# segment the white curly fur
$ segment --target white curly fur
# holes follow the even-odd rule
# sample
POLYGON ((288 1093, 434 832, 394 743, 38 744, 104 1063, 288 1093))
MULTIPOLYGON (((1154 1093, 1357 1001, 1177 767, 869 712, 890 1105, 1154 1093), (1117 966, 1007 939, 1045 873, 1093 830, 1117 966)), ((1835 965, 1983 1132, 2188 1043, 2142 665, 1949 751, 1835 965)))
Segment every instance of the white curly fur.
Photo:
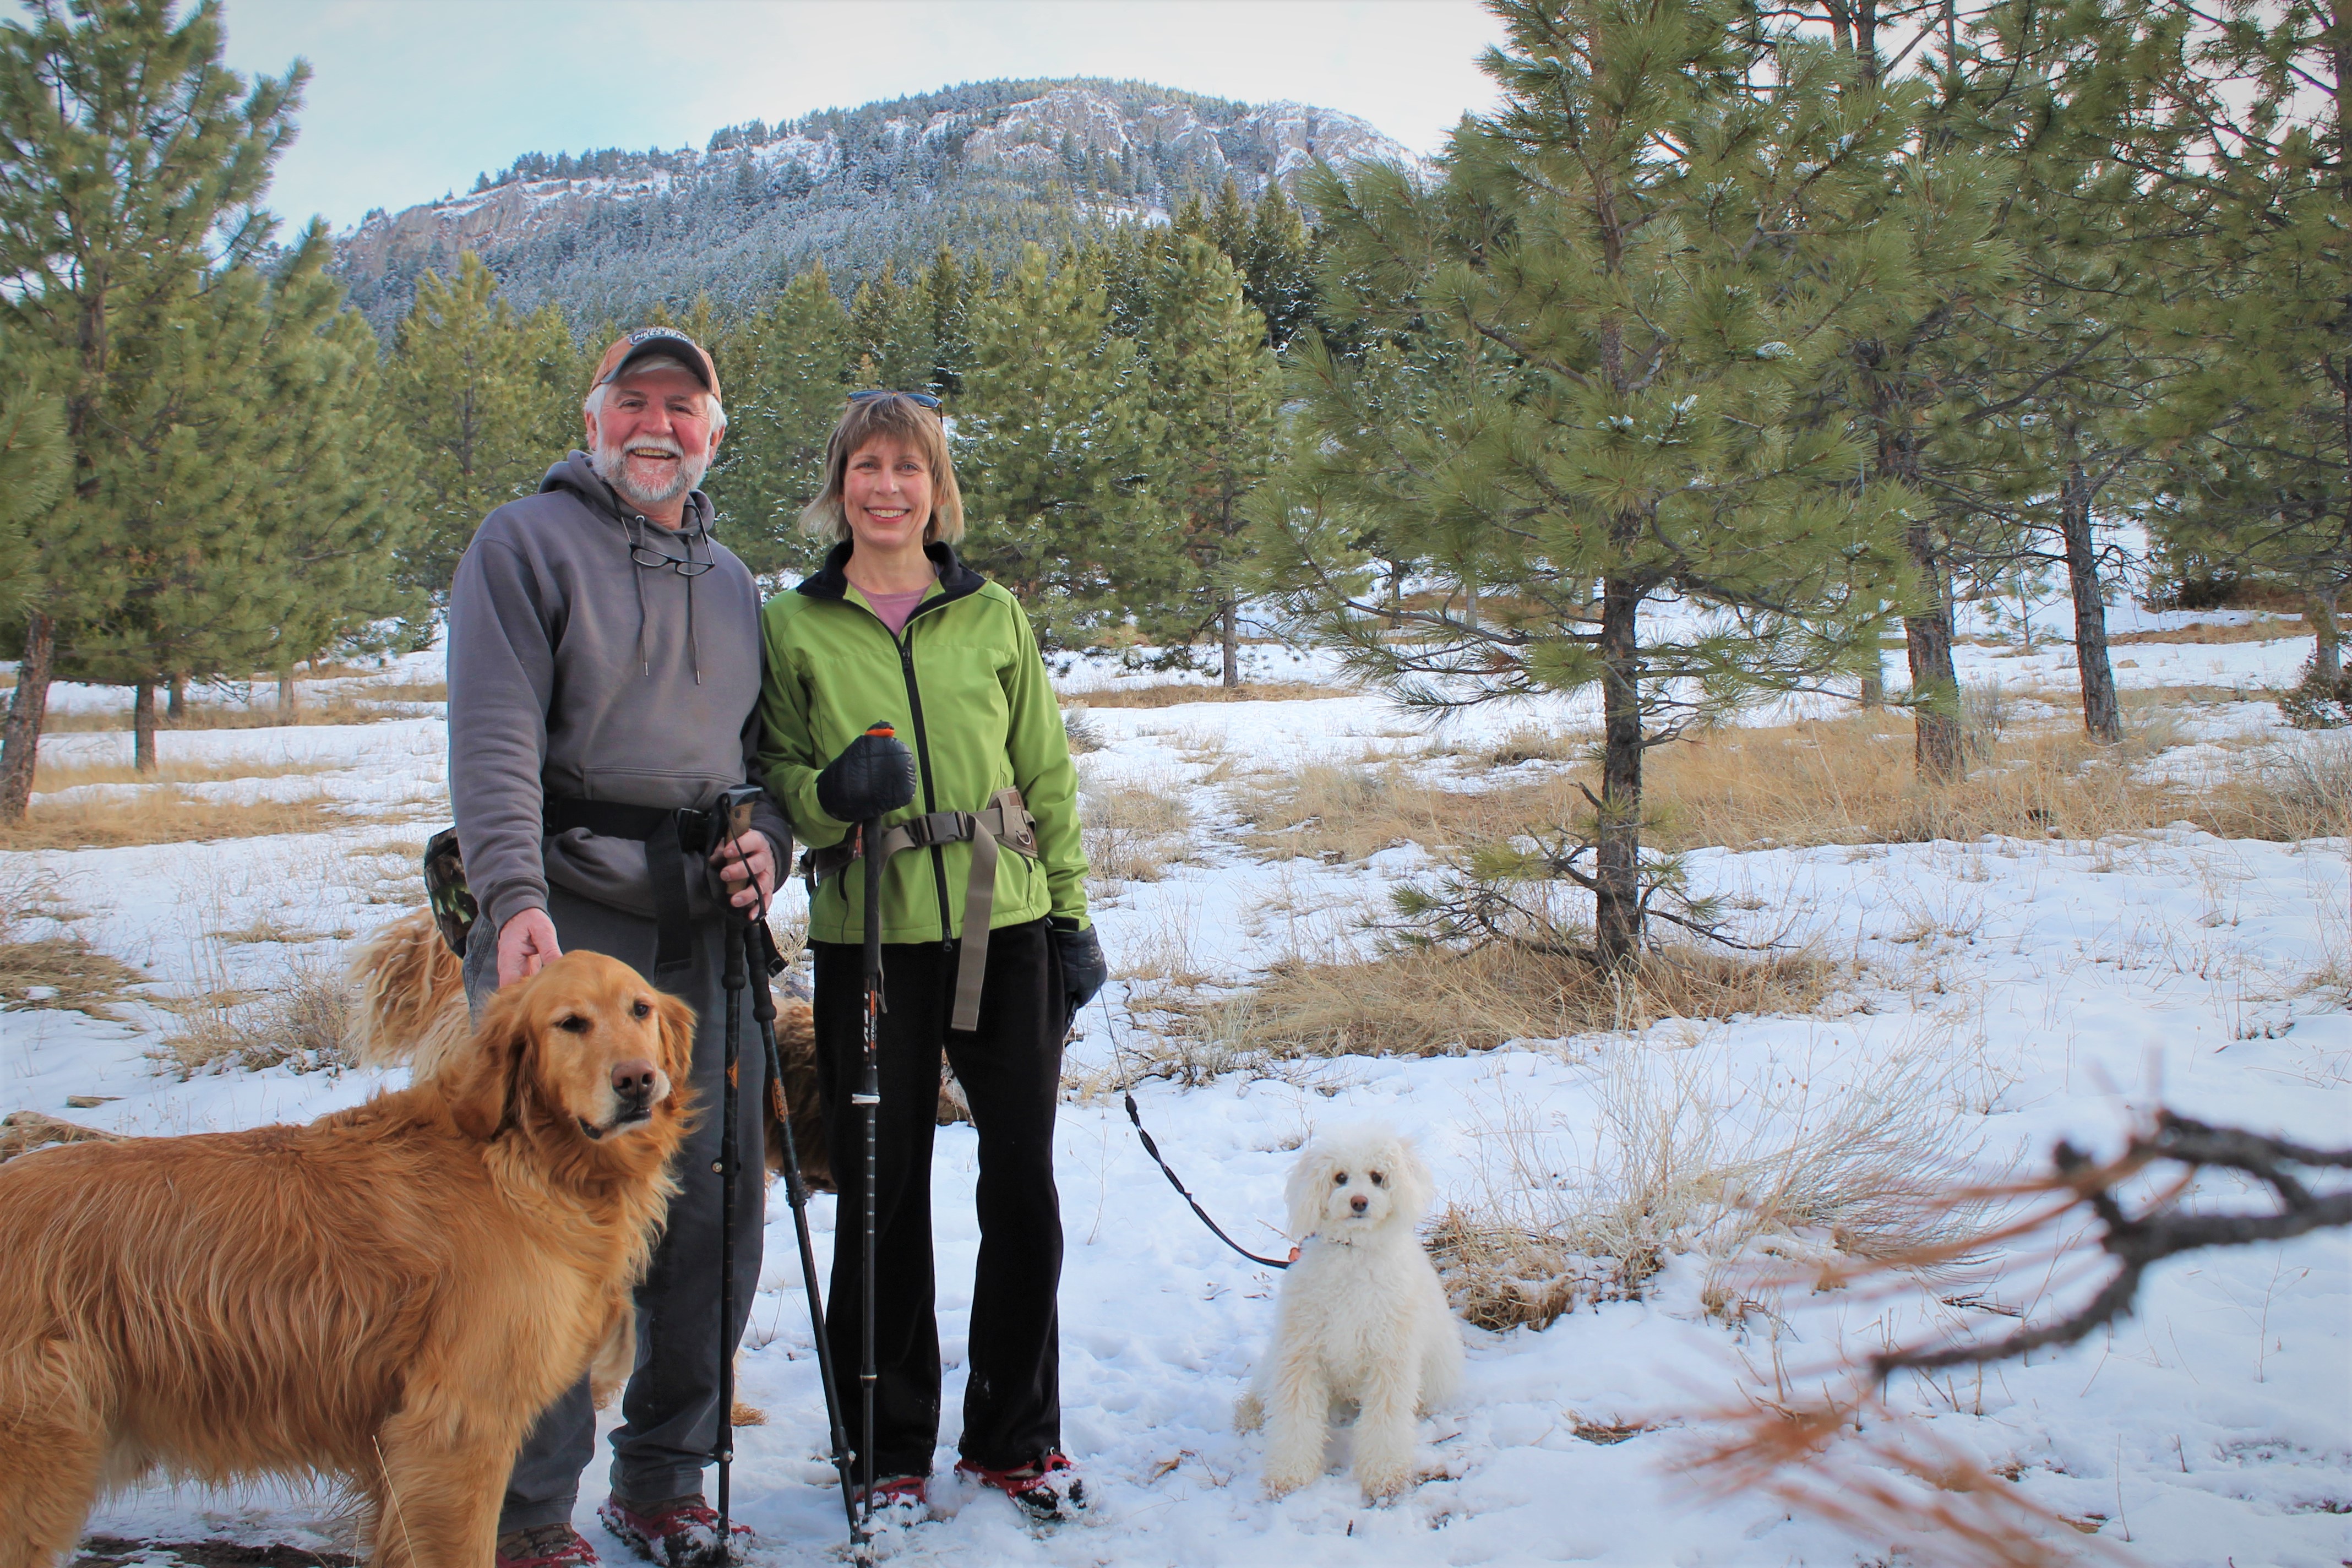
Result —
POLYGON ((1335 1401, 1355 1402, 1354 1474, 1367 1495, 1393 1496, 1412 1484, 1415 1419, 1450 1398, 1458 1384, 1463 1355, 1459 1333, 1416 1229, 1433 1195, 1431 1176, 1409 1140, 1387 1127, 1373 1125, 1337 1131, 1305 1148, 1286 1184, 1290 1232, 1302 1250, 1283 1279, 1274 1340, 1257 1367, 1252 1391, 1236 1406, 1236 1426, 1244 1432, 1268 1426, 1265 1489, 1276 1497, 1308 1484, 1323 1472, 1328 1415, 1335 1401))

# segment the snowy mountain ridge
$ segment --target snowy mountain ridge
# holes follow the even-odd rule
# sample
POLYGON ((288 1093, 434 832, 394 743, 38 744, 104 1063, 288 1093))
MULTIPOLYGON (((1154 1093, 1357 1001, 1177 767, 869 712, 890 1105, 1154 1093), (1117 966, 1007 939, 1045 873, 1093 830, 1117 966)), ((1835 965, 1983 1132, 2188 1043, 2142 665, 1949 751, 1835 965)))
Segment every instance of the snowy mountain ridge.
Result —
POLYGON ((552 296, 576 313, 625 314, 656 299, 682 302, 698 292, 738 299, 815 259, 845 281, 925 258, 942 241, 1001 258, 1029 239, 1047 240, 1119 216, 1163 217, 1191 194, 1213 192, 1228 178, 1249 198, 1276 182, 1290 190, 1315 163, 1391 162, 1426 174, 1423 159, 1358 116, 1291 100, 1253 106, 1137 83, 1081 80, 981 83, 768 125, 759 121, 714 132, 706 149, 526 155, 469 193, 391 213, 378 208, 337 237, 339 262, 358 300, 382 326, 404 310, 417 277, 427 268, 446 275, 466 249, 480 254, 522 307, 552 296))

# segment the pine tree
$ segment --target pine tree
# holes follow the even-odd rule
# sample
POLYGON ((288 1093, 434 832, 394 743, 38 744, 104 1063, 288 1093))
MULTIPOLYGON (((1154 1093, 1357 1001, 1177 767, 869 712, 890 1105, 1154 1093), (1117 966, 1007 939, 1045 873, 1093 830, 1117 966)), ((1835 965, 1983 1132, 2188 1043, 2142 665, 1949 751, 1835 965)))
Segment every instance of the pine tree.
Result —
MULTIPOLYGON (((2014 248, 2001 238, 1993 205, 2004 174, 1997 149, 1955 134, 1948 105, 1930 100, 1920 83, 1888 84, 1878 39, 1895 18, 1862 5, 1832 17, 1840 66, 1853 81, 1847 96, 1900 94, 1908 103, 1922 142, 1916 156, 1882 159, 1879 178, 1854 192, 1852 210, 1838 216, 1853 226, 1867 266, 1865 287, 1835 325, 1841 350, 1812 391, 1825 419, 1853 422, 1868 441, 1861 473, 1898 487, 1927 503, 1910 508, 1904 536, 1915 580, 1900 608, 1910 678, 1916 769, 1930 783, 1957 782, 1967 767, 1954 655, 1956 579, 1981 561, 2013 552, 2013 531, 1981 497, 1983 476, 1996 460, 1981 438, 1979 398, 1966 368, 1983 352, 1974 312, 1987 300, 2005 300, 2017 285, 2014 248)), ((1775 55, 1812 45, 1786 34, 1775 55)))
POLYGON ((0 187, 0 309, 15 349, 41 365, 37 380, 60 395, 73 471, 68 495, 35 534, 37 589, 26 616, 21 664, 0 751, 0 821, 21 821, 28 800, 60 626, 109 607, 108 556, 121 542, 110 476, 129 458, 106 410, 145 400, 127 381, 143 367, 126 343, 139 321, 153 322, 210 268, 252 258, 268 241, 271 220, 257 207, 274 160, 289 138, 306 67, 248 83, 221 65, 222 14, 214 0, 175 13, 168 0, 33 0, 23 19, 0 24, 0 133, 11 175, 0 187))
POLYGON ((487 513, 518 496, 531 493, 549 465, 580 437, 578 402, 559 434, 542 427, 557 417, 558 400, 542 377, 526 330, 499 294, 497 279, 471 251, 463 254, 454 280, 428 271, 419 281, 414 307, 400 325, 387 375, 389 394, 406 413, 407 438, 418 454, 424 527, 402 557, 406 582, 444 604, 458 559, 487 513))
POLYGON ((822 265, 814 265, 795 276, 772 300, 724 339, 722 381, 730 401, 730 428, 708 486, 719 514, 722 536, 758 576, 768 577, 814 564, 821 553, 798 529, 798 514, 823 484, 822 461, 826 440, 842 410, 852 363, 850 325, 822 265))
POLYGON ((853 354, 853 377, 859 386, 911 391, 929 391, 940 354, 930 302, 919 289, 900 282, 894 268, 886 266, 879 275, 857 287, 848 311, 853 354))
POLYGON ((1267 342, 1276 352, 1284 349, 1312 322, 1317 305, 1310 237, 1302 219, 1277 183, 1269 182, 1255 210, 1242 256, 1237 259, 1249 300, 1265 319, 1267 342))
POLYGON ((1156 602, 1175 574, 1174 561, 1146 480, 1156 443, 1146 380, 1132 340, 1111 333, 1106 293, 1098 274, 1085 265, 1051 266, 1043 248, 1033 245, 993 292, 971 311, 972 354, 957 415, 956 461, 965 501, 968 559, 1019 595, 1046 640, 1069 644, 1156 602))
POLYGON ((72 465, 60 401, 22 378, 23 366, 0 339, 0 616, 19 616, 39 579, 28 558, 29 531, 59 499, 70 479, 72 465))
POLYGON ((279 584, 268 666, 282 670, 325 655, 419 646, 430 637, 431 595, 385 570, 425 525, 418 505, 417 456, 386 395, 378 341, 362 316, 346 305, 343 288, 328 271, 331 251, 322 228, 305 235, 272 284, 270 342, 263 394, 268 411, 261 479, 249 514, 268 575, 279 584))
POLYGON ((1172 600, 1153 606, 1145 623, 1169 630, 1163 640, 1188 651, 1203 630, 1214 626, 1220 648, 1221 679, 1228 689, 1239 685, 1238 624, 1249 546, 1244 503, 1273 466, 1276 455, 1278 368, 1265 342, 1265 319, 1246 301, 1234 267, 1207 242, 1188 235, 1165 252, 1146 342, 1151 405, 1160 434, 1153 487, 1175 524, 1186 570, 1172 600))
POLYGON ((1438 709, 1598 685, 1605 721, 1597 817, 1528 869, 1591 893, 1597 960, 1613 967, 1635 962, 1659 883, 1642 858, 1643 753, 1756 691, 1803 689, 1845 669, 1901 589, 1899 540, 1909 493, 1885 481, 1855 482, 1865 450, 1843 423, 1809 418, 1800 395, 1821 376, 1854 300, 1886 266, 1887 238, 1846 220, 1882 184, 1914 128, 1914 100, 1861 81, 1828 48, 1780 39, 1769 90, 1728 8, 1679 0, 1501 0, 1509 47, 1486 58, 1507 100, 1499 115, 1457 131, 1442 188, 1423 192, 1396 171, 1318 172, 1307 190, 1328 234, 1328 292, 1390 340, 1394 373, 1371 380, 1309 339, 1298 351, 1305 409, 1298 468, 1260 504, 1287 598, 1360 668, 1409 702, 1438 709), (1380 602, 1359 545, 1370 527, 1385 552, 1444 563, 1486 591, 1475 621, 1456 599, 1426 608, 1380 602))
POLYGON ((961 393, 962 370, 971 353, 968 321, 972 283, 971 274, 950 247, 942 243, 931 265, 921 275, 917 285, 927 312, 934 359, 929 383, 932 392, 950 400, 961 393))
POLYGON ((125 351, 141 357, 141 399, 110 402, 108 416, 140 458, 115 468, 104 493, 123 526, 110 565, 118 597, 104 616, 77 624, 60 649, 60 666, 81 678, 132 686, 136 766, 154 767, 154 691, 184 680, 265 667, 287 670, 378 621, 420 608, 383 569, 410 522, 405 492, 413 458, 387 427, 374 393, 375 343, 362 319, 341 309, 342 289, 324 273, 329 249, 323 228, 312 226, 272 280, 248 267, 226 268, 192 290, 125 351))
POLYGON ((2305 682, 2319 694, 2343 689, 2340 617, 2352 578, 2352 15, 2318 0, 2293 0, 2282 6, 2225 5, 2217 28, 2189 38, 2132 153, 2155 169, 2146 216, 2172 237, 2154 262, 2168 276, 2176 308, 2167 326, 2179 340, 2196 344, 2198 365, 2154 416, 2153 437, 2170 456, 2156 529, 2176 547, 2300 593, 2315 643, 2305 682))
POLYGON ((1956 92, 1944 118, 1955 133, 1992 153, 2012 175, 1999 217, 2019 257, 2015 288, 1978 300, 1970 315, 1977 358, 1949 381, 1972 395, 1965 425, 1983 450, 1973 498, 1980 509, 2013 522, 2014 543, 1984 562, 1979 575, 2019 577, 2062 566, 2074 612, 2075 658, 2086 733, 2104 744, 2123 740, 2122 716, 2106 637, 2105 600, 2116 575, 2096 521, 2139 501, 2148 465, 2147 419, 2190 362, 2148 329, 2164 311, 2161 272, 2134 237, 2142 183, 2117 147, 2145 95, 2136 58, 2165 44, 2145 26, 2141 8, 2107 0, 2054 9, 2022 0, 1995 7, 1951 62, 1956 92))

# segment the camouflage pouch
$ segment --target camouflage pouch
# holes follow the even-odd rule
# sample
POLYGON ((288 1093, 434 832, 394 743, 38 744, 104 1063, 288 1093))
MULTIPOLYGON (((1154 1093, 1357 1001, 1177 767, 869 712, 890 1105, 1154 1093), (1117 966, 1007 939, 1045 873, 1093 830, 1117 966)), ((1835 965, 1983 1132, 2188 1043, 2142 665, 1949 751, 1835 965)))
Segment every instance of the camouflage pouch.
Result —
POLYGON ((458 842, 457 830, 452 826, 429 838, 423 858, 423 870, 428 901, 436 926, 451 952, 462 959, 466 953, 468 934, 478 915, 478 906, 467 885, 458 842))

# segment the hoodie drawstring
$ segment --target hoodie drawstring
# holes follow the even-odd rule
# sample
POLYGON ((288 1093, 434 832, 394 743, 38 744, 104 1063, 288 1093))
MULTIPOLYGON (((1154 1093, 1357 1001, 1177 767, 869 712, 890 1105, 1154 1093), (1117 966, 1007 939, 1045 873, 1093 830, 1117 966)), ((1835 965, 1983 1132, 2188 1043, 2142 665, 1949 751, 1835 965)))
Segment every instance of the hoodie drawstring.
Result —
MULTIPOLYGON (((645 569, 635 561, 635 550, 646 547, 644 530, 648 520, 620 504, 616 493, 614 497, 624 527, 625 545, 629 554, 638 616, 636 647, 642 675, 649 679, 648 620, 645 591, 645 569)), ((695 565, 694 541, 698 536, 710 547, 706 560, 715 561, 715 542, 710 539, 708 516, 688 504, 689 523, 682 518, 678 532, 688 563, 695 565)), ((693 581, 700 573, 683 573, 687 593, 690 665, 697 686, 702 684, 693 581)))
MULTIPOLYGON (((701 574, 690 574, 686 575, 690 663, 695 680, 698 686, 702 683, 698 655, 698 634, 696 623, 695 602, 695 579, 701 574)), ((694 532, 688 532, 682 537, 687 558, 690 564, 694 562, 693 547, 694 532)))
POLYGON ((644 589, 644 571, 635 561, 635 551, 642 545, 642 535, 636 531, 639 520, 625 515, 625 540, 628 547, 632 578, 635 588, 638 619, 636 647, 643 676, 650 679, 650 665, 647 646, 647 616, 644 589))

